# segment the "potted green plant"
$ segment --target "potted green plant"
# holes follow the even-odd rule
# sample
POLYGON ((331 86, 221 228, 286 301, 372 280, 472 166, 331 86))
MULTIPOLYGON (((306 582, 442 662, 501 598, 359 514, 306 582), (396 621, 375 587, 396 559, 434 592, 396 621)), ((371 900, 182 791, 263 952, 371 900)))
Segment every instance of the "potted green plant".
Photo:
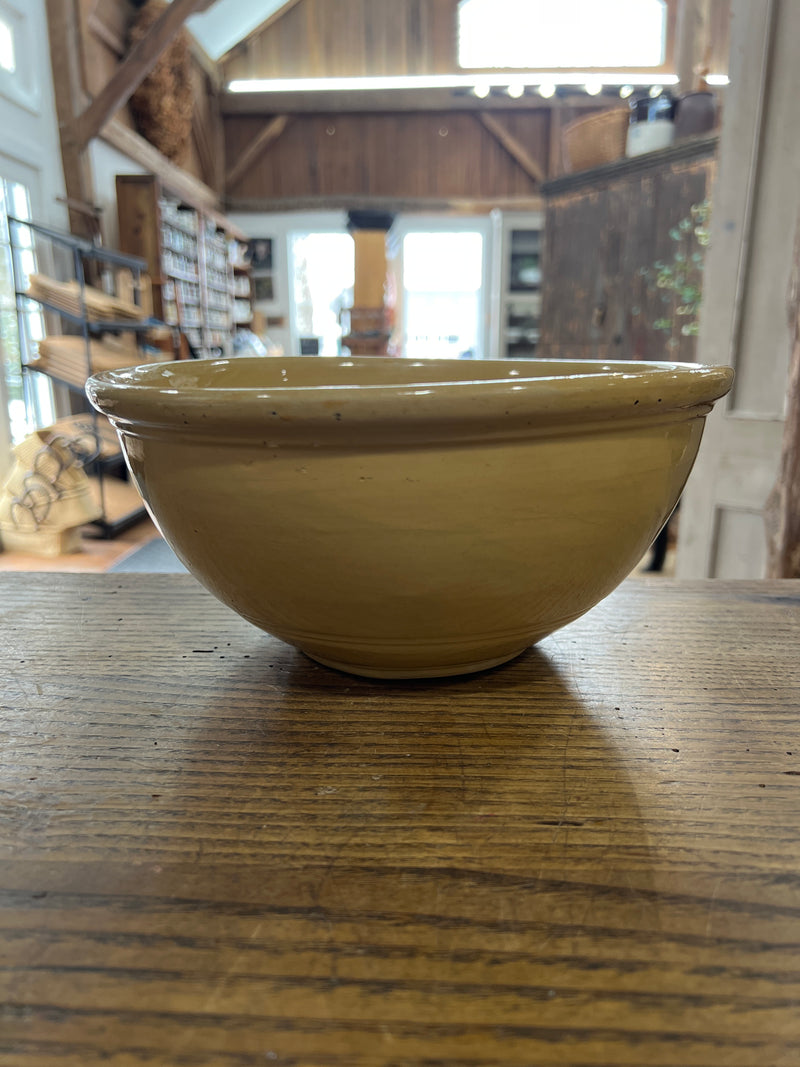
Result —
POLYGON ((678 348, 679 337, 696 336, 699 329, 699 315, 702 297, 705 250, 709 243, 710 200, 706 199, 691 206, 689 214, 669 230, 669 237, 674 244, 670 259, 656 261, 653 265, 642 269, 649 286, 659 292, 662 304, 661 313, 652 323, 653 328, 667 336, 666 347, 670 349, 678 348))

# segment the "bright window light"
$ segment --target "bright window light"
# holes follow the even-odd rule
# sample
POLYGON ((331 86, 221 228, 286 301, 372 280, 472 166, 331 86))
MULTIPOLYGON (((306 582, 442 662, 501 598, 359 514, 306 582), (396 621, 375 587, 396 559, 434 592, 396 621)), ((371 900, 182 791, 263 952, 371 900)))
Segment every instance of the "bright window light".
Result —
MULTIPOLYGON (((237 79, 228 83, 227 88, 231 93, 276 93, 348 91, 374 92, 404 89, 408 90, 474 88, 476 84, 476 76, 469 74, 449 74, 445 75, 374 77, 325 77, 258 79, 237 79)), ((514 80, 529 85, 576 86, 581 87, 595 75, 586 70, 562 70, 521 71, 514 80)), ((652 86, 654 79, 653 71, 603 71, 602 84, 612 86, 617 85, 652 86)), ((506 78, 481 79, 482 85, 503 87, 509 85, 506 78)), ((675 84, 678 80, 677 75, 658 73, 659 85, 675 84)))
POLYGON ((0 18, 0 68, 10 73, 14 73, 16 69, 15 53, 13 32, 10 25, 5 21, 0 18))
POLYGON ((549 0, 461 0, 458 11, 458 49, 460 66, 466 68, 514 68, 539 69, 617 67, 656 67, 665 61, 666 4, 661 0, 563 0, 559 4, 549 0))
POLYGON ((405 289, 416 291, 465 292, 478 290, 482 283, 482 259, 483 239, 481 234, 476 232, 414 232, 405 237, 403 247, 403 282, 405 289))

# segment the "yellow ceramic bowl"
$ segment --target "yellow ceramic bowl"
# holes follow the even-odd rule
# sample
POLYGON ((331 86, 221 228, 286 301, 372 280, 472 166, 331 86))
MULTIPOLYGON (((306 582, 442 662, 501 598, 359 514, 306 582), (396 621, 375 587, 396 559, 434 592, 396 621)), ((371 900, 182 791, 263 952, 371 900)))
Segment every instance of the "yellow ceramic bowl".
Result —
POLYGON ((631 571, 673 509, 694 461, 710 405, 731 387, 730 369, 677 364, 538 361, 414 361, 376 357, 341 359, 278 357, 157 364, 97 375, 88 382, 89 397, 119 430, 131 472, 166 540, 204 586, 248 620, 324 663, 353 673, 387 677, 424 677, 465 673, 500 664, 591 608, 631 571))

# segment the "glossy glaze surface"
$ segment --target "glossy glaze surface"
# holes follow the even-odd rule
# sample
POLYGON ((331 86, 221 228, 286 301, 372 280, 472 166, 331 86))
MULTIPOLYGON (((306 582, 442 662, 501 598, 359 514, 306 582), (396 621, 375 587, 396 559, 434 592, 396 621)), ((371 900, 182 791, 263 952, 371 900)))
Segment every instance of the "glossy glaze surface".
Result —
POLYGON ((327 664, 358 673, 392 677, 420 677, 462 673, 501 663, 592 607, 629 573, 674 507, 698 450, 705 413, 730 386, 730 370, 685 365, 546 361, 408 361, 374 357, 340 360, 301 358, 190 361, 104 374, 90 380, 89 397, 116 424, 134 477, 157 523, 182 560, 211 591, 250 621, 327 664))

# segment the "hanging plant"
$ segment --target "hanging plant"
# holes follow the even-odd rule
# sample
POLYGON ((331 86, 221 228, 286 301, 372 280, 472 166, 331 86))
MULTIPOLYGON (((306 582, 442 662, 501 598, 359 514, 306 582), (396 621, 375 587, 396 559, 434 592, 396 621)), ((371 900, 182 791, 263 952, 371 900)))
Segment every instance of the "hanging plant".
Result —
POLYGON ((674 243, 673 254, 669 260, 655 262, 652 266, 642 268, 641 273, 646 278, 649 288, 659 292, 663 313, 651 323, 654 329, 668 335, 667 348, 676 348, 680 344, 679 337, 697 336, 699 329, 699 316, 702 299, 705 250, 709 243, 710 201, 706 199, 690 207, 690 214, 669 230, 669 237, 674 243))
MULTIPOLYGON (((191 143, 194 96, 192 85, 192 66, 189 32, 183 27, 164 52, 151 72, 131 97, 131 109, 140 133, 165 156, 180 167, 188 163, 191 143)), ((135 18, 129 32, 129 42, 131 46, 144 37, 168 5, 161 0, 148 0, 135 18)))

